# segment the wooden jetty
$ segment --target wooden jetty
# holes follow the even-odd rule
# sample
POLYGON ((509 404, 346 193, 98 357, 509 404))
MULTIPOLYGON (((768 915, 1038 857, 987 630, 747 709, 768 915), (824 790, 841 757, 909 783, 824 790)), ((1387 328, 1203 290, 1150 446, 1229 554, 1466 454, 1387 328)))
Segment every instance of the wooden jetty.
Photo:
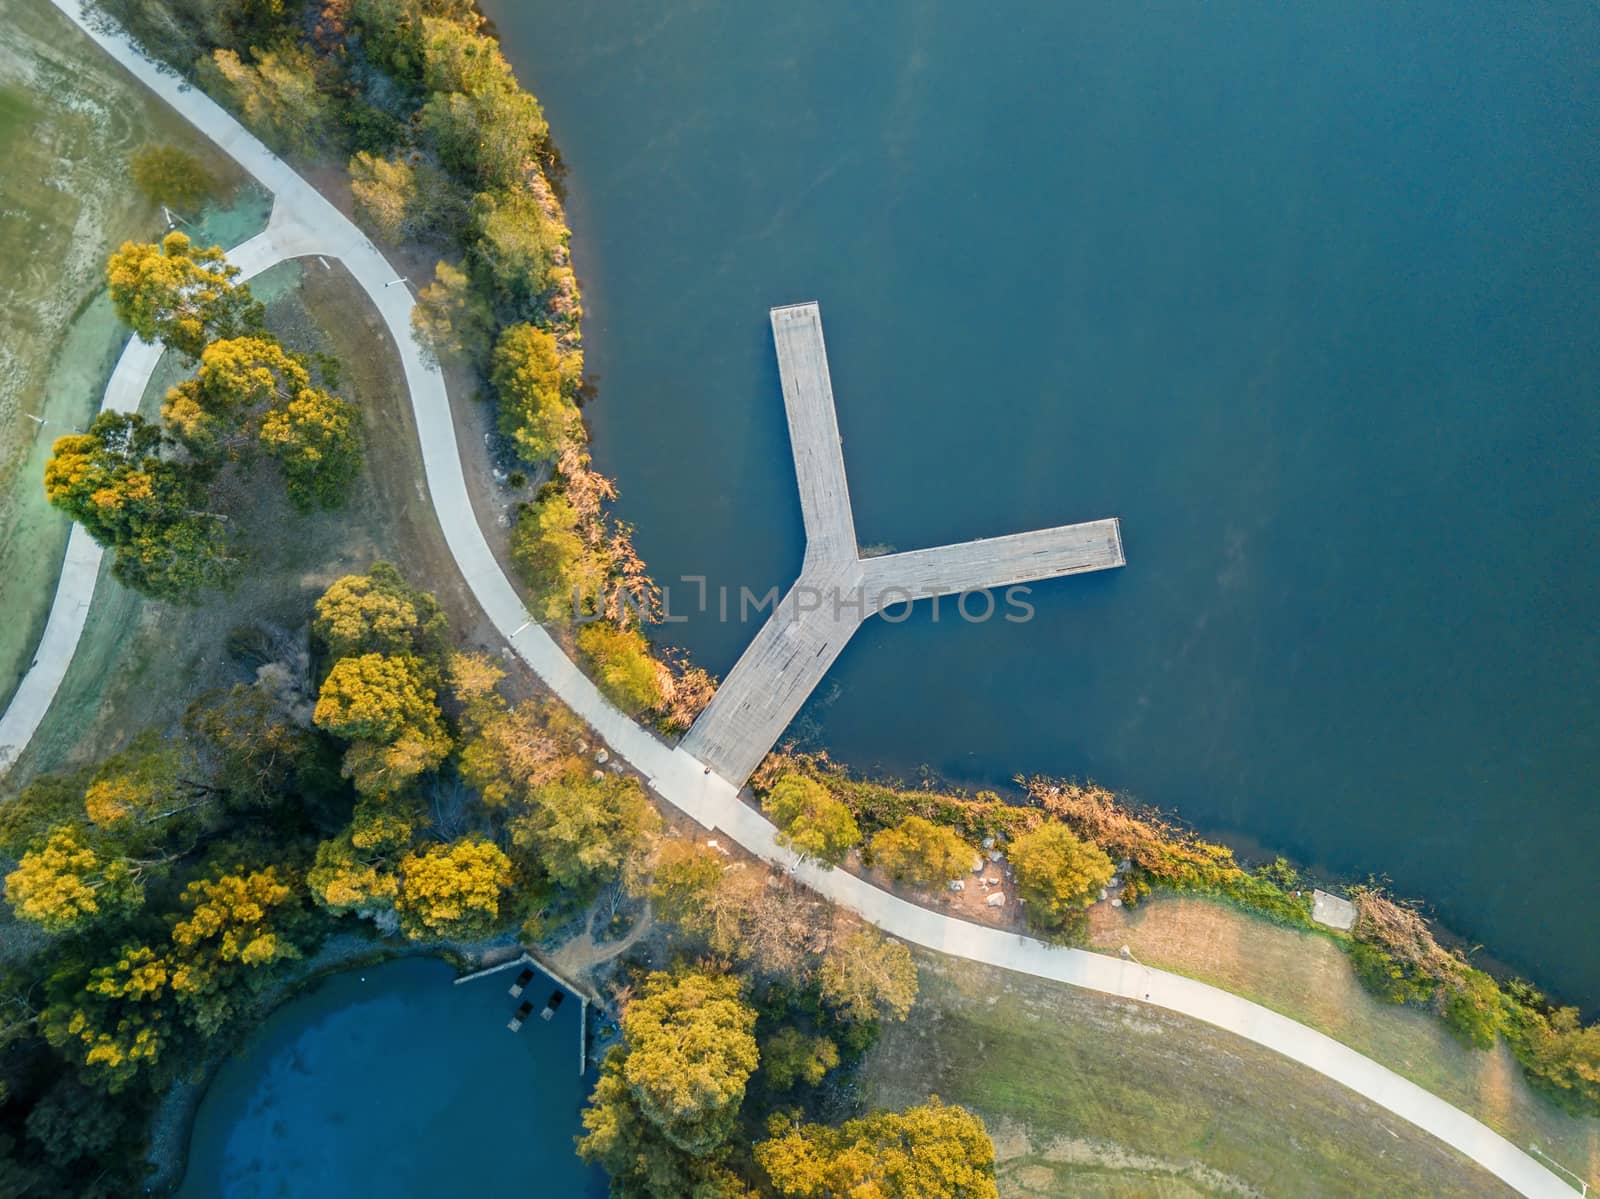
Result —
POLYGON ((912 601, 1120 567, 1125 564, 1119 522, 1115 518, 868 558, 859 554, 818 304, 814 302, 773 308, 770 314, 807 541, 801 574, 735 665, 682 743, 684 749, 736 786, 741 785, 782 734, 862 622, 884 608, 912 601))
MULTIPOLYGON (((453 980, 457 986, 521 966, 541 972, 561 988, 578 996, 580 1000, 580 1011, 578 1044, 579 1074, 583 1076, 587 1068, 589 1010, 592 1004, 604 1012, 605 1003, 598 995, 566 978, 559 975, 525 950, 519 955, 488 967, 460 976, 453 980)), ((518 1031, 523 1020, 520 1009, 507 1026, 513 1031, 518 1031)), ((531 1003, 525 1005, 531 1008, 531 1003)))

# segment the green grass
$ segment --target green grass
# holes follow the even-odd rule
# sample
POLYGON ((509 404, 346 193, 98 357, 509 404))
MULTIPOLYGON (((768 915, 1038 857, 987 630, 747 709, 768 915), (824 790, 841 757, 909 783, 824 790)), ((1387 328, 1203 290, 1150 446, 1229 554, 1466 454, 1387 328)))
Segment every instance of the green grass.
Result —
POLYGON ((918 954, 923 993, 907 1023, 889 1027, 862 1067, 862 1099, 870 1105, 899 1106, 936 1094, 980 1112, 997 1142, 1002 1196, 1262 1194, 1285 1195, 1504 1195, 1507 1188, 1442 1144, 1325 1078, 1220 1030, 1171 1013, 937 955, 918 954))

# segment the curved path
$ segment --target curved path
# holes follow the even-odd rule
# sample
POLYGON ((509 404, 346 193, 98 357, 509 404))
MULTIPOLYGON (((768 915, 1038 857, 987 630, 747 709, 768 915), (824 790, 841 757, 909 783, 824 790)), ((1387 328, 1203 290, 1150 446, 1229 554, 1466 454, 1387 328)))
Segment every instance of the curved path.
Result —
MULTIPOLYGON (((397 274, 375 247, 340 211, 205 95, 143 56, 121 31, 85 11, 83 0, 51 0, 98 44, 217 144, 276 196, 269 230, 237 249, 230 259, 250 274, 285 258, 316 254, 340 259, 379 310, 399 350, 415 413, 429 492, 449 549, 477 601, 517 654, 624 759, 644 775, 659 795, 706 827, 719 830, 756 855, 790 869, 808 886, 899 938, 936 951, 1162 1007, 1234 1032, 1335 1080, 1448 1144, 1522 1194, 1568 1199, 1573 1189, 1513 1144, 1452 1105, 1330 1037, 1233 994, 1177 975, 1089 952, 1050 946, 1025 936, 968 923, 909 903, 843 871, 818 869, 777 845, 773 826, 740 800, 738 791, 681 748, 669 747, 611 706, 540 626, 534 625, 489 548, 470 503, 443 378, 420 354, 410 334, 411 295, 406 287, 388 287, 397 274)), ((51 651, 64 668, 94 589, 94 571, 64 572, 48 628, 60 630, 51 651)), ((118 404, 141 393, 158 354, 134 341, 114 377, 118 404)), ((44 678, 28 692, 16 727, 36 728, 56 688, 44 678)))

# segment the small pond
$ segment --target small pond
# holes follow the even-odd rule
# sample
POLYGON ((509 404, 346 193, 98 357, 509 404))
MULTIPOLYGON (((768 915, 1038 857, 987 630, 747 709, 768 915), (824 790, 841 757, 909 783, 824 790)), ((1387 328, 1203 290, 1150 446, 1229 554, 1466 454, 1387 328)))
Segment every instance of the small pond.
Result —
MULTIPOLYGON (((517 1003, 506 994, 515 970, 453 987, 453 969, 436 959, 405 959, 329 977, 274 1012, 217 1074, 199 1109, 180 1199, 255 1199, 267 1197, 432 1196, 476 1194, 579 1197, 606 1194, 605 1176, 576 1158, 572 1143, 592 1079, 577 1075, 579 1004, 571 995, 548 1024, 534 1015, 516 1035, 505 1027, 517 1003)), ((541 1008, 553 986, 541 976, 526 993, 541 1008)))

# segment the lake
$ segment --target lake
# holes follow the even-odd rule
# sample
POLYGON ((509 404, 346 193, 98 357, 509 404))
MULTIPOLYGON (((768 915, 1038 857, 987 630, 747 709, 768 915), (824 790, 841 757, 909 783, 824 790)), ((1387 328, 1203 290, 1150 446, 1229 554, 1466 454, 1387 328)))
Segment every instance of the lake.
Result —
MULTIPOLYGON (((192 1136, 191 1159, 178 1199, 265 1199, 271 1197, 433 1196, 478 1193, 501 1195, 599 1197, 608 1193, 604 1173, 585 1167, 572 1150, 590 1083, 577 1075, 578 1001, 571 995, 548 1024, 533 1016, 516 1035, 504 1026, 518 1003, 506 993, 516 970, 453 987, 454 970, 436 959, 410 958, 328 977, 274 1012, 217 1074, 201 1104, 192 1136)), ((541 1008, 552 988, 541 976, 526 994, 541 1008)))
POLYGON ((1034 771, 1090 778, 1177 812, 1205 831, 1351 879, 1380 874, 1432 902, 1444 923, 1574 1002, 1600 1005, 1600 945, 1596 941, 1600 679, 1600 408, 1600 71, 1600 10, 1578 0, 1319 4, 959 4, 909 0, 781 6, 659 0, 484 1, 522 78, 542 99, 567 162, 576 264, 585 286, 596 461, 621 487, 620 513, 685 622, 660 631, 718 674, 730 668, 754 627, 718 618, 715 588, 787 586, 801 563, 800 518, 766 313, 775 303, 821 301, 860 541, 902 549, 1112 515, 1122 517, 1127 569, 1036 587, 1032 622, 963 625, 951 606, 860 630, 793 731, 860 770, 994 786, 1034 771), (694 575, 710 581, 710 611, 694 611, 694 575))

